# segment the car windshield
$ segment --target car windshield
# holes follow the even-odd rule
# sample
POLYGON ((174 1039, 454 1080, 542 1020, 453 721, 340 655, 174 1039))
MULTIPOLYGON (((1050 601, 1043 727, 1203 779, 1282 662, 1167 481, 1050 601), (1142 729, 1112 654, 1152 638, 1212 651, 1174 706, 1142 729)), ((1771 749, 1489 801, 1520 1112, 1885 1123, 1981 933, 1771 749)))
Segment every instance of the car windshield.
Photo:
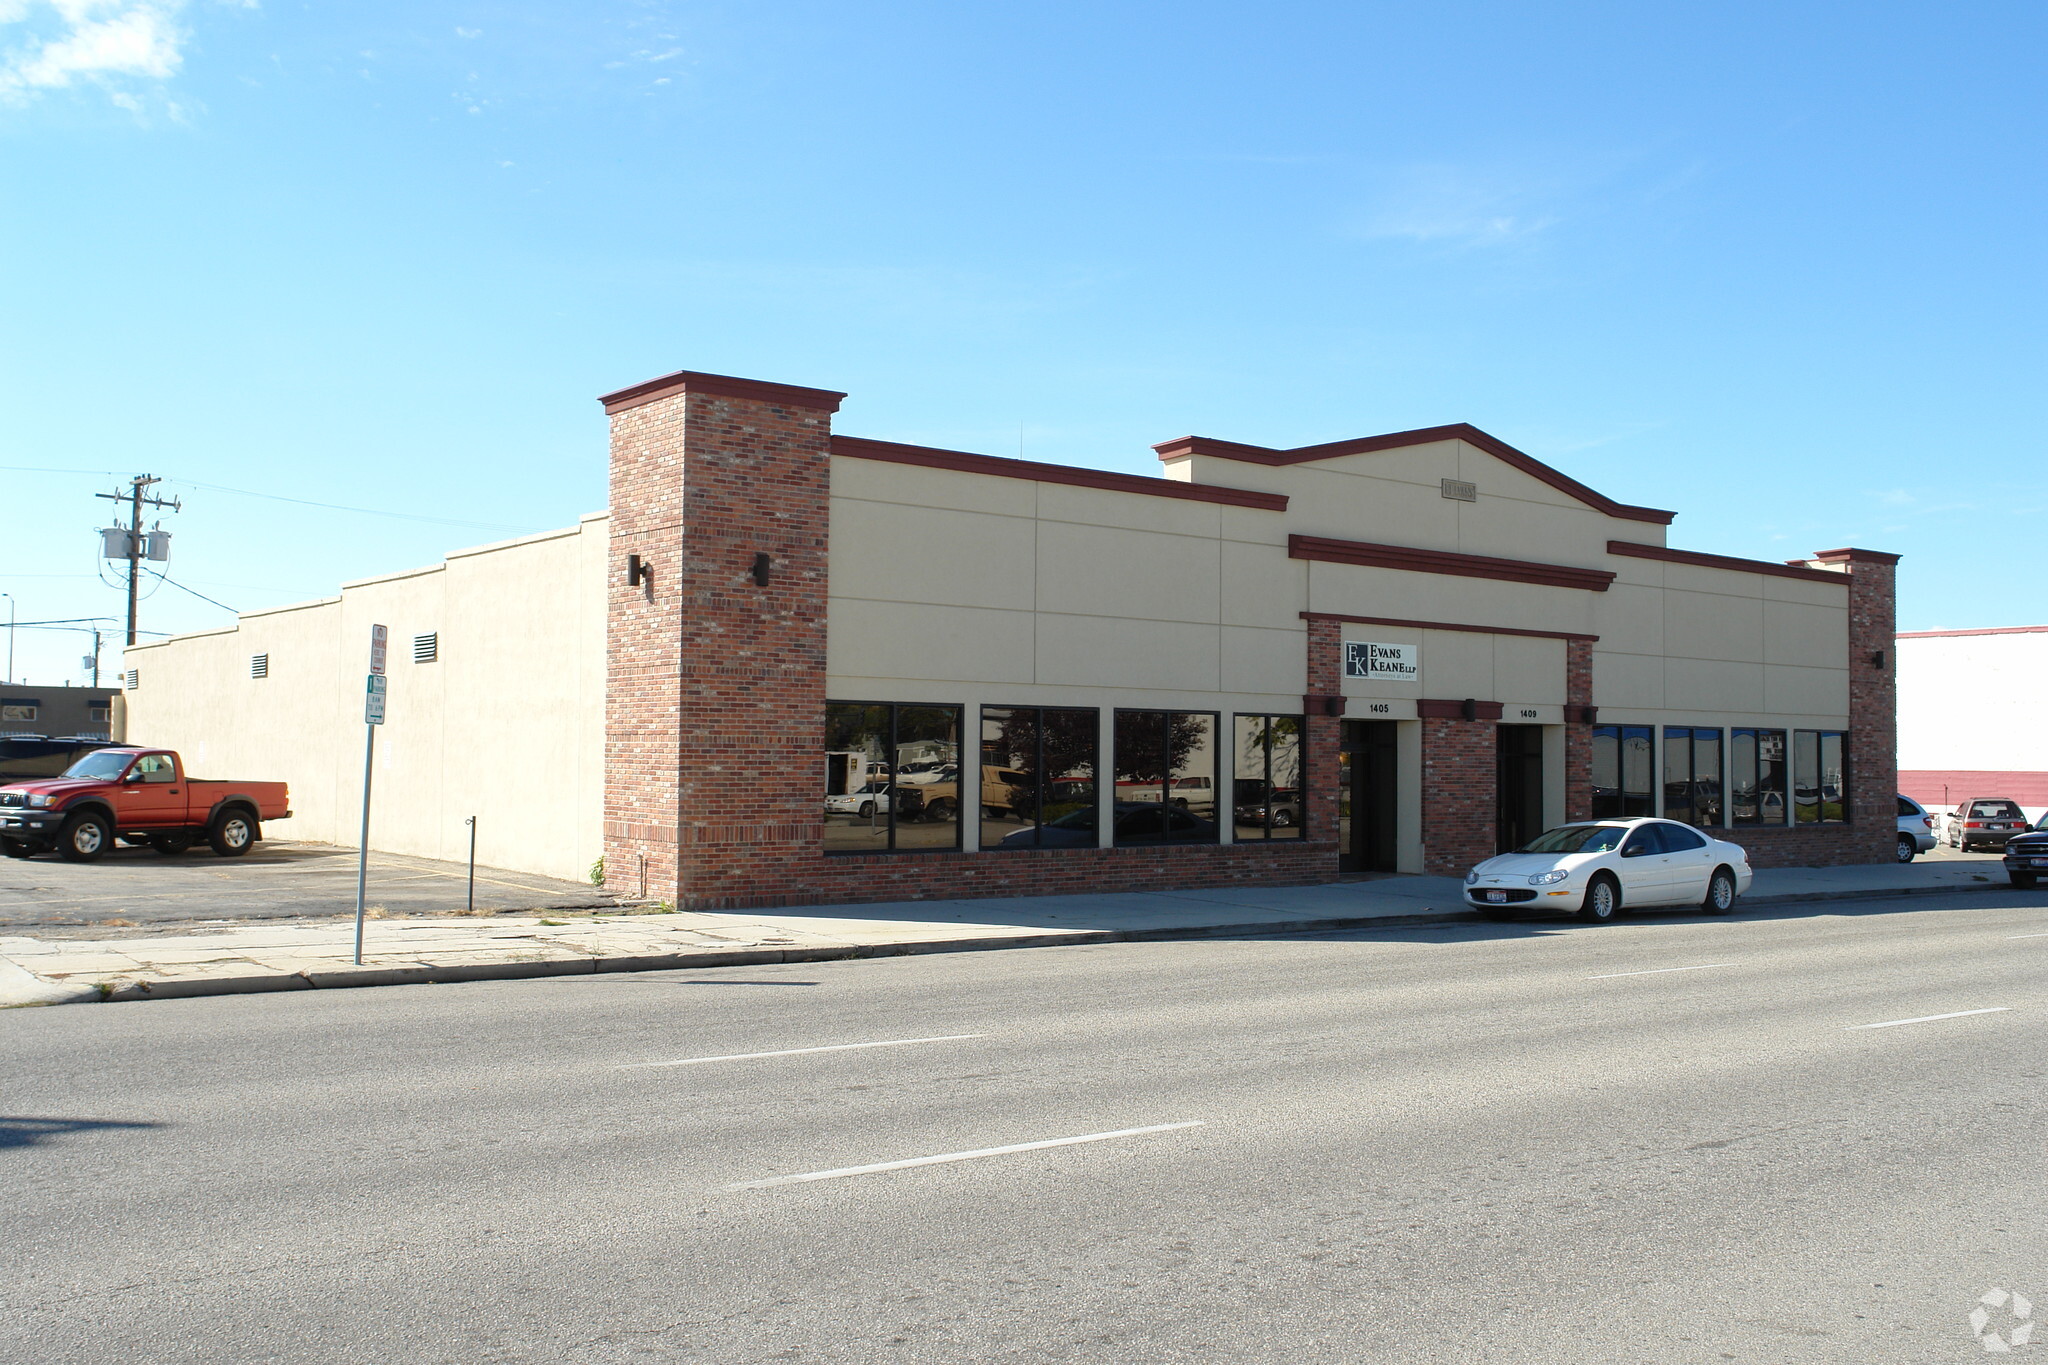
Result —
POLYGON ((1973 803, 1971 814, 1978 818, 1993 818, 2000 819, 2023 818, 2022 811, 2014 802, 2003 800, 1981 800, 1973 803))
POLYGON ((99 751, 82 757, 65 770, 63 776, 93 780, 114 780, 119 778, 132 761, 132 754, 113 751, 99 751))
POLYGON ((1076 830, 1094 830, 1097 826, 1097 809, 1093 806, 1086 806, 1075 810, 1046 823, 1048 828, 1054 828, 1076 830))
POLYGON ((1515 851, 1520 853, 1549 854, 1587 853, 1609 851, 1617 847, 1627 832, 1626 827, 1607 825, 1567 825, 1549 831, 1515 851))

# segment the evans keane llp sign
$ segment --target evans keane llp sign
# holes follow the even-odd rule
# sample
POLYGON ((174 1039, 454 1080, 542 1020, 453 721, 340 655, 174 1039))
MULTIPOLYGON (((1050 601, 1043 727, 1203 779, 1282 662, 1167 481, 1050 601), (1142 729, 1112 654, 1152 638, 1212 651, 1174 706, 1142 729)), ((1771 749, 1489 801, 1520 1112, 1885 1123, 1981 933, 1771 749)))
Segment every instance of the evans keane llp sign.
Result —
POLYGON ((1346 677, 1398 682, 1415 682, 1419 680, 1419 645, 1348 641, 1344 641, 1344 669, 1346 677))

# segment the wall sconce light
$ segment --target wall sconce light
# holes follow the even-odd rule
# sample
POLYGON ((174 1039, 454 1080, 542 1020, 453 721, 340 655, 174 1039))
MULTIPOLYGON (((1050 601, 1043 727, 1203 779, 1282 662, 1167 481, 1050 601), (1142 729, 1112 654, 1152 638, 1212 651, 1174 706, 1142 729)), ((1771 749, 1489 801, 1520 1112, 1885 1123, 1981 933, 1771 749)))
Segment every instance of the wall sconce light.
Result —
POLYGON ((1882 649, 1870 653, 1870 661, 1873 667, 1877 669, 1883 669, 1885 665, 1885 653, 1882 649))
POLYGON ((629 554, 627 558, 628 586, 639 587, 643 582, 651 584, 652 578, 652 567, 644 562, 639 554, 629 554))
POLYGON ((765 587, 769 585, 772 565, 771 557, 768 553, 762 552, 755 555, 751 572, 757 586, 765 587))
POLYGON ((1463 720, 1474 721, 1478 718, 1478 704, 1476 699, 1468 698, 1463 700, 1461 708, 1463 720))

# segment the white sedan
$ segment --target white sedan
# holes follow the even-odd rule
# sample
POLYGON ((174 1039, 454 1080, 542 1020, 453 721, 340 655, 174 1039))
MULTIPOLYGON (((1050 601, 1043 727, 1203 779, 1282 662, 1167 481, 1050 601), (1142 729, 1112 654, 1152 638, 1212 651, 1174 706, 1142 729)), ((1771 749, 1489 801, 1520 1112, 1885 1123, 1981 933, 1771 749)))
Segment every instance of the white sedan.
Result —
POLYGON ((1591 922, 1611 922, 1623 907, 1696 905, 1709 914, 1728 914, 1753 881, 1745 850, 1735 844, 1712 838, 1685 824, 1660 819, 1635 818, 1570 824, 1553 829, 1518 850, 1482 862, 1465 877, 1467 903, 1496 918, 1520 910, 1571 910, 1591 922))

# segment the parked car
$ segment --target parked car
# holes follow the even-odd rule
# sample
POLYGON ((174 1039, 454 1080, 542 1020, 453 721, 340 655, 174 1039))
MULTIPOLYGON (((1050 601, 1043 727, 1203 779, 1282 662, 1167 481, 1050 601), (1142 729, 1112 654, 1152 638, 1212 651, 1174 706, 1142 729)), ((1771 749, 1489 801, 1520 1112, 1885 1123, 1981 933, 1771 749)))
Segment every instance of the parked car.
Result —
POLYGON ((893 806, 903 820, 918 819, 925 811, 924 795, 916 788, 909 785, 898 787, 887 781, 870 782, 851 792, 824 797, 824 807, 826 814, 849 814, 868 820, 878 813, 890 814, 893 806))
POLYGON ((1264 826, 1270 812, 1272 828, 1285 828, 1300 824, 1302 815, 1302 793, 1296 788, 1277 787, 1268 792, 1265 779, 1239 779, 1235 785, 1235 820, 1241 825, 1264 826))
POLYGON ((61 774, 81 756, 102 748, 111 747, 110 741, 102 738, 70 736, 47 737, 39 735, 0 735, 0 783, 39 777, 53 777, 61 774))
MULTIPOLYGON (((1152 802, 1118 802, 1113 806, 1114 838, 1118 844, 1187 843, 1214 842, 1217 837, 1217 826, 1185 810, 1152 802)), ((1005 836, 999 843, 1005 847, 1097 847, 1098 811, 1093 805, 1074 810, 1041 826, 1020 830, 1005 836)))
POLYGON ((2003 860, 2010 884, 2020 888, 2033 888, 2043 875, 2048 875, 2048 813, 2031 828, 2012 835, 2003 846, 2003 860))
POLYGON ((1947 840, 1951 846, 1966 852, 1978 847, 2002 848, 2011 837, 2028 829, 2028 822, 2018 802, 2003 798, 1976 798, 1959 804, 1947 819, 1947 840))
POLYGON ((1678 822, 1641 817, 1571 824, 1552 829, 1517 850, 1479 863, 1466 877, 1465 898, 1470 905, 1495 918, 1530 909, 1571 910, 1589 922, 1611 922, 1624 907, 1696 904, 1709 914, 1731 914, 1738 897, 1749 889, 1753 875, 1744 849, 1678 822))
POLYGON ((291 816, 288 787, 277 781, 217 781, 191 778, 177 752, 111 745, 83 755, 57 777, 13 782, 0 787, 0 853, 23 859, 53 849, 68 861, 89 862, 101 857, 117 838, 146 842, 164 855, 180 854, 202 838, 222 857, 242 856, 262 837, 261 822, 291 816))
POLYGON ((1920 853, 1931 851, 1936 842, 1934 816, 1912 798, 1899 794, 1898 799, 1896 860, 1900 863, 1909 863, 1920 853))

